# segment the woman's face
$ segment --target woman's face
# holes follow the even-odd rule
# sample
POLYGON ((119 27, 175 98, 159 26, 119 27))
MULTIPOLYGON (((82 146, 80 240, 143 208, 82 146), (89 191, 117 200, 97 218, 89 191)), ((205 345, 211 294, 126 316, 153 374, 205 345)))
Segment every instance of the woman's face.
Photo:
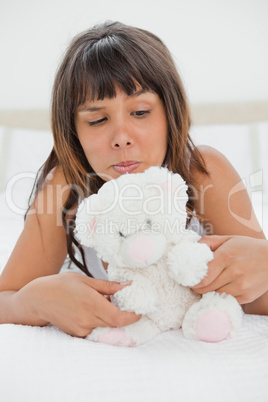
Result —
POLYGON ((167 120, 165 110, 162 102, 157 94, 151 92, 138 89, 133 95, 128 96, 118 88, 115 97, 111 99, 107 98, 86 103, 78 108, 75 115, 75 124, 79 139, 89 163, 96 173, 105 181, 116 178, 125 173, 133 173, 142 172, 151 166, 159 166, 163 163, 167 148, 167 120))

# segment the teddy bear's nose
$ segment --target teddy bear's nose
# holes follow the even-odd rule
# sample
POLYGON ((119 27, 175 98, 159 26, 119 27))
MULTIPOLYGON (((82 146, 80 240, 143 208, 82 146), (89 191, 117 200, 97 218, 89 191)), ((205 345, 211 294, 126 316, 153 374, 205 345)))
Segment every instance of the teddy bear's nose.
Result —
POLYGON ((121 247, 120 254, 124 261, 131 266, 139 267, 145 267, 156 262, 164 255, 166 248, 166 241, 165 237, 161 234, 151 234, 136 234, 128 236, 124 241, 121 247))

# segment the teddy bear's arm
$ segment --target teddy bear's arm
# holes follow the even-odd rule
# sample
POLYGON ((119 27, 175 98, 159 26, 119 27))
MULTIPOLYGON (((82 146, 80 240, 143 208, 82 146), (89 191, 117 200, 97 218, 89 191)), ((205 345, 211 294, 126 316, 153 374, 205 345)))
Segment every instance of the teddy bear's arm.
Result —
POLYGON ((207 266, 208 262, 213 259, 213 254, 209 247, 205 244, 194 242, 188 242, 182 242, 174 246, 168 253, 167 259, 167 263, 169 268, 169 274, 175 281, 184 286, 195 286, 206 276, 208 267, 207 266))
POLYGON ((129 311, 134 312, 137 314, 148 314, 156 311, 157 307, 158 298, 156 289, 152 283, 146 278, 139 278, 139 280, 133 280, 132 284, 123 288, 123 289, 117 292, 111 297, 111 301, 123 311, 129 311))

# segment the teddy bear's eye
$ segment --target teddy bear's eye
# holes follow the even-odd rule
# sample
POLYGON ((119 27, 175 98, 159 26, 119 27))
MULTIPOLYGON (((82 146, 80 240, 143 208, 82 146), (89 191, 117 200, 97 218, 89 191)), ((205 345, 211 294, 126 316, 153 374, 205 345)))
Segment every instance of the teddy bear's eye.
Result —
POLYGON ((125 238, 125 237, 121 231, 119 231, 119 236, 125 238))
POLYGON ((147 221, 146 219, 146 224, 151 227, 152 225, 152 223, 150 219, 148 219, 147 221))

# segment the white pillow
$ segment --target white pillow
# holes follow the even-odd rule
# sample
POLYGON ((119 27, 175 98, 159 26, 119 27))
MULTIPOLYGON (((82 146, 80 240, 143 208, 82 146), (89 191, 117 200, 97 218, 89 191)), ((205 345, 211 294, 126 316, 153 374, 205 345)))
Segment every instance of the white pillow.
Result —
POLYGON ((264 199, 267 204, 268 204, 268 122, 260 122, 262 123, 258 123, 257 127, 258 127, 259 138, 260 160, 260 169, 263 169, 263 177, 264 195, 264 199))
POLYGON ((226 156, 238 172, 242 179, 247 179, 252 172, 253 164, 251 152, 250 133, 250 125, 211 125, 209 126, 193 126, 190 133, 196 145, 209 145, 217 149, 226 156))
POLYGON ((52 132, 39 130, 21 129, 14 129, 2 128, 0 131, 0 153, 3 157, 4 162, 0 173, 1 177, 0 190, 5 191, 9 207, 12 211, 23 215, 28 203, 28 198, 32 189, 37 171, 45 161, 51 151, 53 144, 52 132))

